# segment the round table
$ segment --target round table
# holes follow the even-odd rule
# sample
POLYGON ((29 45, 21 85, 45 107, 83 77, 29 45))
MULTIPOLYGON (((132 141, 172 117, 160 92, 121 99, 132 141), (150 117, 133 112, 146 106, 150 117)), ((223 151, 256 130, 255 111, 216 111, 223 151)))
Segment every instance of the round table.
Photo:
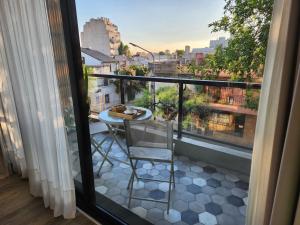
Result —
MULTIPOLYGON (((100 113, 98 117, 100 120, 106 124, 111 125, 123 125, 124 123, 124 119, 118 117, 114 117, 109 115, 109 110, 105 110, 100 113)), ((151 110, 145 108, 139 107, 134 107, 132 108, 144 110, 147 112, 144 115, 140 116, 133 120, 142 121, 143 121, 151 119, 152 115, 152 114, 151 110)))
MULTIPOLYGON (((98 116, 99 120, 106 124, 107 128, 108 128, 109 134, 112 139, 113 140, 108 149, 105 155, 104 161, 107 160, 108 155, 111 150, 113 141, 117 141, 116 142, 124 153, 128 156, 128 154, 127 150, 125 150, 117 136, 117 132, 120 131, 125 131, 114 126, 124 125, 124 119, 118 117, 114 117, 109 115, 109 108, 108 110, 102 111, 98 116)), ((134 107, 132 108, 144 110, 147 112, 145 114, 138 117, 133 120, 137 121, 145 121, 151 119, 152 115, 152 114, 151 110, 145 108, 139 107, 134 107)), ((112 158, 118 161, 121 161, 111 156, 109 157, 112 158)), ((102 163, 98 173, 99 173, 103 163, 102 163)), ((130 164, 126 162, 122 161, 121 162, 128 164, 130 164)))

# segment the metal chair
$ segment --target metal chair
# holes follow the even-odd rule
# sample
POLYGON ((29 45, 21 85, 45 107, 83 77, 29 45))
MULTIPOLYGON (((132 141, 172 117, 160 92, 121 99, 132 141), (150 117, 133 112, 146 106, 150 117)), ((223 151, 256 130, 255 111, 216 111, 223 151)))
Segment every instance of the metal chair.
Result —
POLYGON ((104 151, 102 147, 102 145, 110 138, 107 136, 101 140, 99 143, 96 139, 95 136, 99 134, 104 133, 108 131, 105 125, 101 122, 95 122, 97 123, 90 124, 90 135, 91 145, 95 148, 93 149, 92 150, 92 156, 97 152, 103 157, 102 161, 97 172, 98 177, 99 175, 101 170, 106 160, 112 167, 113 165, 113 163, 108 157, 109 154, 113 143, 113 140, 110 141, 109 147, 107 151, 104 151))
POLYGON ((157 122, 152 120, 146 121, 131 121, 125 120, 124 122, 126 133, 125 132, 128 153, 130 164, 132 169, 132 173, 128 185, 129 193, 129 197, 128 208, 130 208, 131 200, 134 199, 157 202, 163 203, 167 203, 167 213, 169 213, 172 183, 175 189, 174 162, 173 130, 173 126, 171 122, 157 122), (135 178, 138 182, 138 180, 148 180, 160 182, 165 182, 169 183, 168 197, 167 201, 157 200, 150 198, 142 198, 136 197, 132 195, 133 191, 133 185, 135 178), (147 178, 140 177, 137 175, 136 168, 138 161, 148 161, 152 163, 158 162, 159 163, 166 163, 170 165, 170 175, 168 180, 164 180, 147 178))

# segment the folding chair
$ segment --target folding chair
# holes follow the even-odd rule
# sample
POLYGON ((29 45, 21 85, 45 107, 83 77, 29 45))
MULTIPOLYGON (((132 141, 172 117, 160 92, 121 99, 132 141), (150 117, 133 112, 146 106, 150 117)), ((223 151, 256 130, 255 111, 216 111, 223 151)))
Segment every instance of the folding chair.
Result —
POLYGON ((128 185, 129 193, 129 197, 128 208, 130 208, 131 200, 134 199, 157 202, 164 203, 168 205, 167 209, 167 213, 169 213, 171 193, 171 188, 172 182, 175 189, 174 162, 173 130, 173 126, 171 122, 157 122, 152 120, 144 121, 130 121, 126 120, 124 123, 126 132, 125 132, 127 147, 128 154, 130 163, 132 169, 132 173, 128 185), (133 196, 133 185, 135 178, 138 182, 138 180, 150 180, 160 182, 165 182, 169 183, 168 197, 167 201, 151 199, 152 198, 141 198, 133 196), (164 180, 147 178, 143 178, 138 176, 136 171, 136 167, 139 160, 144 161, 164 163, 170 164, 170 175, 168 180, 164 180))

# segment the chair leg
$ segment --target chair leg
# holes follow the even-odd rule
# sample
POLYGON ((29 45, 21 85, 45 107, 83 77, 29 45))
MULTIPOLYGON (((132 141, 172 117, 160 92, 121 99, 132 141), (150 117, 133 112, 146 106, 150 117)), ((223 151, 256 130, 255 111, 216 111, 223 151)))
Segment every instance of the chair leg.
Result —
POLYGON ((173 163, 171 163, 171 169, 169 179, 169 187, 168 198, 167 213, 168 215, 169 213, 170 205, 171 191, 172 184, 173 174, 174 170, 173 163))
POLYGON ((133 189, 134 179, 136 176, 138 182, 138 177, 135 170, 136 170, 136 165, 137 167, 138 160, 135 160, 135 161, 134 165, 132 161, 130 158, 130 162, 132 167, 132 173, 129 184, 127 185, 130 186, 129 200, 128 204, 128 208, 130 208, 132 196, 133 189))
POLYGON ((134 175, 133 175, 131 180, 130 187, 129 200, 128 204, 128 208, 130 209, 132 196, 133 188, 134 179, 134 175))
POLYGON ((174 163, 172 163, 171 167, 173 182, 173 187, 175 190, 175 174, 174 167, 174 163))
POLYGON ((132 172, 128 183, 127 188, 128 190, 130 188, 131 180, 132 180, 134 176, 133 172, 132 172))

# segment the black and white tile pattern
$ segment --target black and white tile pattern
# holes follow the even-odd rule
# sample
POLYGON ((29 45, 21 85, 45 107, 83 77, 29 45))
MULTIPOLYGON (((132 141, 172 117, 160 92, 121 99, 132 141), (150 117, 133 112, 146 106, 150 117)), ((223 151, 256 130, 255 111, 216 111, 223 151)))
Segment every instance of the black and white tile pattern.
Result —
MULTIPOLYGON (((165 204, 138 200, 132 200, 132 205, 130 210, 154 224, 161 225, 178 224, 185 225, 243 225, 245 222, 245 213, 247 204, 248 188, 247 177, 237 173, 198 161, 192 161, 184 156, 176 156, 175 165, 175 175, 176 185, 171 194, 171 208, 168 215, 166 211, 167 205, 165 204)), ((122 206, 127 208, 129 191, 126 189, 131 172, 131 168, 127 164, 113 160, 114 166, 111 166, 106 162, 99 175, 95 174, 95 186, 96 191, 108 197, 122 206)), ((168 184, 149 181, 139 181, 134 183, 134 195, 141 197, 152 198, 158 200, 166 200, 168 192, 168 184)), ((137 173, 143 177, 159 179, 166 179, 169 175, 169 167, 161 163, 153 165, 148 162, 139 162, 137 173)), ((126 156, 114 142, 111 154, 121 160, 126 160, 126 156)), ((96 153, 93 158, 94 170, 96 174, 102 159, 100 155, 96 153)), ((104 137, 99 134, 96 138, 100 140, 104 137)), ((108 142, 104 147, 108 146, 108 142)))

